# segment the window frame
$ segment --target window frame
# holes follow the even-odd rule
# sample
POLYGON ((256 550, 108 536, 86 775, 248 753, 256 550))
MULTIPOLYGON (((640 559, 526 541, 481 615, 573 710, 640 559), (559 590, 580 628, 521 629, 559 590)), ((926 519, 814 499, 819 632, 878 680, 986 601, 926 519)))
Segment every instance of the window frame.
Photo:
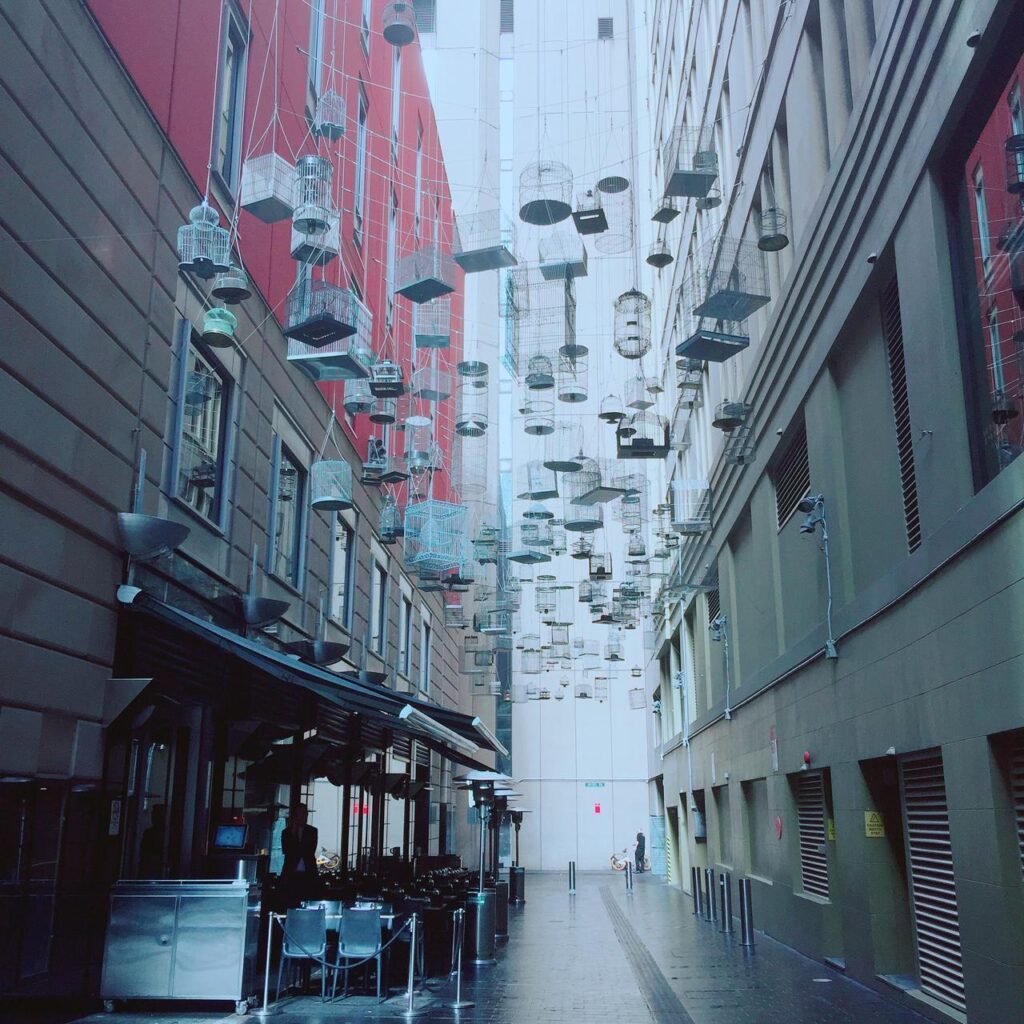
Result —
POLYGON ((324 30, 326 19, 326 0, 307 0, 310 12, 310 26, 309 47, 307 67, 308 80, 314 96, 319 99, 322 79, 324 36, 324 30))
POLYGON ((216 130, 212 142, 211 167, 218 182, 234 198, 240 186, 243 140, 243 129, 250 32, 245 20, 233 0, 224 0, 224 21, 220 43, 217 79, 216 130), (233 68, 234 80, 232 91, 228 129, 231 133, 230 146, 226 146, 223 161, 220 154, 222 137, 226 85, 225 76, 228 45, 233 36, 240 50, 241 59, 236 61, 233 68), (225 167, 230 159, 230 167, 225 167))
POLYGON ((419 239, 420 235, 422 214, 423 180, 423 153, 424 131, 421 118, 417 118, 417 132, 415 162, 414 236, 419 239))
POLYGON ((364 85, 360 80, 357 92, 357 121, 355 175, 353 191, 353 238, 357 246, 362 247, 366 197, 366 177, 368 130, 368 114, 369 106, 364 85))
POLYGON ((973 196, 979 235, 978 241, 979 249, 982 259, 985 277, 989 278, 992 272, 993 258, 990 227, 985 187, 983 166, 979 163, 971 174, 973 196))
POLYGON ((360 40, 364 53, 368 58, 370 51, 371 24, 372 10, 372 0, 362 0, 360 23, 360 40))
POLYGON ((347 631, 351 632, 355 577, 358 561, 357 555, 358 535, 357 527, 340 514, 335 517, 332 527, 329 573, 329 581, 328 618, 347 631), (343 534, 346 539, 344 551, 345 564, 339 581, 337 561, 339 554, 339 539, 343 534), (335 608, 335 589, 340 583, 343 588, 341 593, 340 610, 335 608))
POLYGON ((268 539, 265 571, 279 581, 294 590, 301 590, 301 582, 305 571, 306 543, 308 528, 308 511, 307 504, 308 470, 297 455, 285 444, 280 434, 275 433, 272 447, 270 509, 268 520, 268 539), (280 491, 281 463, 285 457, 296 469, 296 484, 293 499, 298 512, 293 528, 293 551, 290 559, 293 563, 288 574, 279 573, 276 563, 279 555, 277 524, 278 509, 281 502, 280 491))
POLYGON ((401 113, 402 48, 395 46, 393 50, 391 86, 391 139, 392 159, 393 163, 398 164, 400 147, 401 113))
POLYGON ((368 642, 369 651, 381 658, 385 658, 387 650, 387 627, 388 623, 387 606, 389 576, 387 566, 383 564, 375 557, 372 564, 370 615, 368 642))
POLYGON ((418 686, 420 691, 425 695, 430 695, 433 634, 432 625, 428 616, 424 613, 421 617, 420 638, 420 661, 418 686))
POLYGON ((388 226, 386 242, 386 310, 385 324, 386 329, 390 329, 393 323, 395 302, 395 278, 397 266, 397 244, 398 216, 399 210, 397 192, 393 187, 390 191, 390 202, 388 216, 388 226))
POLYGON ((398 673, 407 679, 411 678, 412 660, 412 632, 413 606, 411 598, 403 593, 402 598, 399 646, 398 673))

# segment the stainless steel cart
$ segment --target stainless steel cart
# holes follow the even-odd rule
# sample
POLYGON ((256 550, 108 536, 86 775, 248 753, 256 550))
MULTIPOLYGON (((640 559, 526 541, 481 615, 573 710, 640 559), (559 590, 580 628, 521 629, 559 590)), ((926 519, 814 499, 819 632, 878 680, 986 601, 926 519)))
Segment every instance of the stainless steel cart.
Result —
POLYGON ((237 1012, 244 1013, 257 990, 256 964, 260 903, 260 887, 243 880, 121 881, 112 888, 100 994, 108 1010, 112 1010, 116 999, 193 999, 234 1001, 237 1012))

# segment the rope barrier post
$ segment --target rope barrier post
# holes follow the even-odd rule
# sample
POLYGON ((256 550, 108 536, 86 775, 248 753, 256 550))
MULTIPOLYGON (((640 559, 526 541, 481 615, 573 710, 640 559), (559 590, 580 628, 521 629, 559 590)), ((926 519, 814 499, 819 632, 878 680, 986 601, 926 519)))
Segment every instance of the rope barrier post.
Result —
POLYGON ((263 992, 263 1005, 254 1012, 257 1017, 265 1017, 277 1014, 280 1010, 276 1006, 272 1009, 269 1005, 269 994, 270 962, 272 949, 273 925, 276 918, 276 914, 270 913, 268 917, 266 950, 265 957, 265 970, 263 992))
POLYGON ((475 1003, 469 1000, 463 1000, 461 991, 462 985, 462 954, 465 930, 465 912, 463 908, 457 908, 454 913, 453 936, 453 954, 452 971, 456 976, 456 991, 454 1001, 448 1004, 451 1009, 460 1010, 458 1009, 473 1007, 475 1003))
POLYGON ((402 1013, 403 1017, 410 1018, 422 1015, 428 1011, 427 1007, 415 1007, 415 969, 417 954, 417 946, 419 941, 418 920, 418 914, 414 912, 410 919, 409 925, 411 930, 410 935, 409 961, 407 985, 407 1007, 402 1013))

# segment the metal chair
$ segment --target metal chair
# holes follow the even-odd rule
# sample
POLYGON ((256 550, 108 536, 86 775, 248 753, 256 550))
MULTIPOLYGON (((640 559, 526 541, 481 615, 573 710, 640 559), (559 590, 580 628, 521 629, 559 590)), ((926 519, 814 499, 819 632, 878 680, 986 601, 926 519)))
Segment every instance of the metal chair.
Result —
POLYGON ((277 998, 280 998, 282 976, 286 961, 311 960, 321 963, 321 998, 323 1002, 326 997, 326 971, 323 964, 327 942, 325 910, 321 907, 313 909, 294 908, 287 911, 284 927, 284 936, 281 950, 277 983, 277 998))
POLYGON ((376 961, 377 973, 377 999, 381 1001, 382 969, 382 933, 381 910, 373 908, 343 908, 340 924, 338 946, 333 967, 332 1001, 336 996, 337 976, 339 969, 345 973, 344 996, 348 994, 349 974, 350 968, 347 961, 352 960, 360 961, 372 958, 376 961))

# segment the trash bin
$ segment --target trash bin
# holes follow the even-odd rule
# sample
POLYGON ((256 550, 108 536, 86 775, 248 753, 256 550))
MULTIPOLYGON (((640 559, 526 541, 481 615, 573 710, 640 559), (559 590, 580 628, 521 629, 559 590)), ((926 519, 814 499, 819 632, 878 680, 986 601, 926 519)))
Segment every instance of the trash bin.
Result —
POLYGON ((495 963, 495 891, 491 889, 472 893, 466 899, 466 926, 465 959, 472 963, 480 965, 495 963))

